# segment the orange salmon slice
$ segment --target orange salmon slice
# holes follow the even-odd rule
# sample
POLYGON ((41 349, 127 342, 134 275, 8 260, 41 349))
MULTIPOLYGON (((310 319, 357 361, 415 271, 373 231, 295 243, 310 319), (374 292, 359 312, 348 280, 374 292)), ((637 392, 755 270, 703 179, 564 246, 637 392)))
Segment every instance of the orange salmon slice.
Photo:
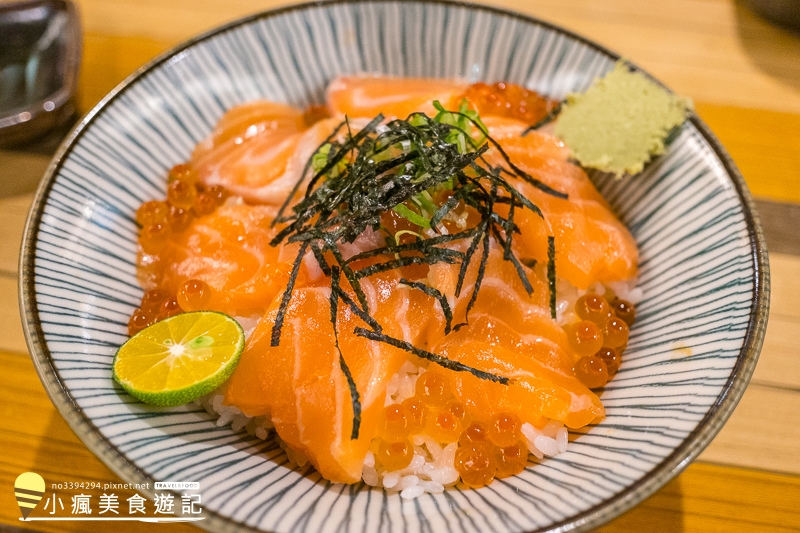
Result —
MULTIPOLYGON (((557 275, 566 279, 580 289, 587 289, 595 282, 611 282, 634 278, 637 272, 638 250, 630 231, 616 217, 583 170, 568 161, 568 152, 562 142, 548 135, 532 132, 523 137, 519 134, 528 126, 518 121, 488 117, 484 121, 492 137, 498 142, 514 164, 529 175, 556 190, 568 194, 568 200, 554 197, 519 179, 513 180, 519 191, 542 210, 545 220, 528 210, 517 210, 514 218, 522 233, 517 238, 519 254, 524 257, 547 262, 548 234, 555 237, 557 275)), ((498 150, 493 148, 486 155, 490 164, 506 164, 498 150)))
POLYGON ((272 219, 265 207, 242 204, 220 206, 214 213, 195 219, 189 229, 172 238, 168 265, 161 282, 162 286, 171 294, 175 294, 182 283, 190 279, 198 279, 207 283, 212 289, 210 308, 235 316, 263 313, 270 304, 275 295, 285 287, 291 270, 291 262, 280 261, 283 246, 273 247, 268 244, 277 232, 271 225, 272 219))
POLYGON ((327 88, 327 104, 332 115, 346 115, 352 117, 364 117, 371 118, 382 112, 387 118, 398 118, 405 119, 410 113, 422 111, 431 116, 437 113, 432 104, 436 99, 447 109, 457 109, 461 98, 469 84, 449 80, 418 78, 396 78, 380 76, 337 77, 327 88))
POLYGON ((433 347, 435 352, 450 359, 497 376, 508 378, 510 382, 506 384, 485 380, 465 371, 448 373, 453 391, 470 412, 477 413, 479 417, 487 419, 500 412, 511 412, 517 414, 523 422, 540 425, 543 418, 560 421, 570 428, 578 428, 604 417, 604 409, 598 397, 571 374, 571 357, 554 343, 540 342, 521 342, 510 335, 500 339, 501 344, 491 343, 477 330, 473 332, 461 330, 447 337, 445 341, 433 347))
MULTIPOLYGON (((333 482, 354 483, 360 480, 363 463, 372 440, 376 436, 388 381, 408 359, 408 352, 357 336, 352 332, 357 327, 369 327, 340 300, 337 316, 338 343, 360 396, 361 414, 358 439, 352 439, 353 411, 350 389, 341 367, 331 322, 330 287, 307 287, 296 289, 286 313, 279 346, 271 347, 271 336, 278 309, 278 298, 254 332, 227 387, 224 403, 236 406, 249 415, 269 415, 280 437, 292 448, 302 452, 325 478, 333 482)), ((425 336, 428 324, 422 313, 431 305, 424 294, 399 285, 393 273, 370 277, 368 293, 374 295, 372 315, 383 327, 387 334, 418 345, 425 336)))

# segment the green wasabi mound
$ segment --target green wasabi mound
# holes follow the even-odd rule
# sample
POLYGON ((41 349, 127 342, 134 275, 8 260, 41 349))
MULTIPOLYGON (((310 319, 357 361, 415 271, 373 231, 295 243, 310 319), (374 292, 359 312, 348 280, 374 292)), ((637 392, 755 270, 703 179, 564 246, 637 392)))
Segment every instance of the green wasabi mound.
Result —
POLYGON ((555 126, 555 133, 570 149, 574 158, 584 166, 615 174, 620 177, 624 174, 637 174, 652 157, 663 153, 665 139, 673 129, 682 124, 691 105, 690 101, 671 94, 651 81, 639 72, 631 72, 622 62, 618 62, 615 69, 602 78, 598 78, 585 93, 568 95, 555 126))

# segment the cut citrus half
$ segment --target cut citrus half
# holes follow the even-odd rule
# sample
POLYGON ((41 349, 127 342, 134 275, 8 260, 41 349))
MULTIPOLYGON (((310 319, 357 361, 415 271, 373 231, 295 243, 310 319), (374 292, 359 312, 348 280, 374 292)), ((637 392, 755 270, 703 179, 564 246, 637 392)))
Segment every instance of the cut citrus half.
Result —
POLYGON ((180 314, 156 323, 140 331, 119 348, 115 356, 112 369, 114 379, 130 394, 143 402, 163 406, 176 406, 190 402, 210 392, 222 384, 234 371, 244 346, 245 337, 241 326, 230 316, 217 312, 201 311, 180 314))

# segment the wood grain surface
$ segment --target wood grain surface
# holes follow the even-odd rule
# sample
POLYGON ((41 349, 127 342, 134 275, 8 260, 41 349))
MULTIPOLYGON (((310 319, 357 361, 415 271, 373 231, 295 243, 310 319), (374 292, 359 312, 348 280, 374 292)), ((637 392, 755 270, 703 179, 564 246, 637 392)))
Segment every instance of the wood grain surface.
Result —
MULTIPOLYGON (((773 253, 769 254, 772 277, 772 306, 765 344, 753 379, 733 416, 697 462, 643 503, 605 527, 601 531, 707 532, 712 531, 777 532, 800 530, 800 303, 800 87, 800 36, 772 26, 750 12, 743 1, 719 0, 603 0, 524 1, 498 0, 490 3, 549 20, 596 40, 647 69, 677 91, 693 99, 696 110, 730 151, 758 202, 773 253)), ((0 323, 5 327, 0 338, 0 447, 0 531, 111 531, 107 524, 83 522, 21 522, 11 487, 16 476, 31 469, 49 480, 120 483, 119 479, 78 440, 50 402, 33 369, 21 329, 17 304, 19 244, 33 190, 49 161, 53 142, 0 151, 0 323)), ((86 35, 79 93, 80 110, 85 113, 111 89, 147 61, 189 37, 243 15, 287 3, 272 0, 78 0, 86 35)), ((132 523, 114 524, 114 532, 139 531, 142 526, 132 523)), ((198 531, 191 525, 161 525, 161 529, 178 532, 198 531)), ((63 490, 64 503, 73 492, 63 490)), ((122 498, 134 492, 116 491, 122 498)))

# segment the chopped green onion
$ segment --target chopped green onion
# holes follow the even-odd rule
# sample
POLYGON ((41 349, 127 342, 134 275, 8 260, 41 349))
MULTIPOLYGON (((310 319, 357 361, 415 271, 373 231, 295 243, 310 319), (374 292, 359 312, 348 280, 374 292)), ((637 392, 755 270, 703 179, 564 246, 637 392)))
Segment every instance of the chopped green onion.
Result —
POLYGON ((421 215, 416 213, 403 204, 398 204, 392 208, 395 212, 407 220, 421 227, 430 228, 430 219, 426 218, 421 215))

